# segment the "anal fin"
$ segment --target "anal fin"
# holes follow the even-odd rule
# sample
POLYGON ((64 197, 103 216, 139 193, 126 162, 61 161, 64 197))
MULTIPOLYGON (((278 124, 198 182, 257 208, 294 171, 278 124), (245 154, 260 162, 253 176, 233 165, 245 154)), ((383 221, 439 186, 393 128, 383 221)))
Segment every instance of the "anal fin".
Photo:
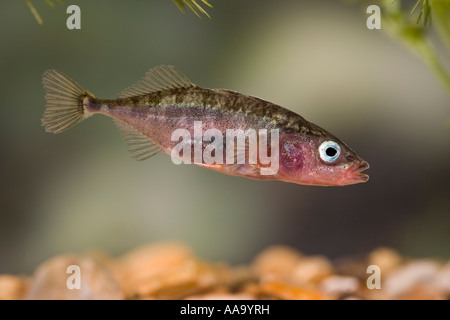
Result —
POLYGON ((118 120, 114 120, 119 130, 122 134, 127 144, 128 150, 133 158, 139 161, 147 159, 157 154, 162 150, 156 145, 146 136, 138 132, 126 124, 118 120))

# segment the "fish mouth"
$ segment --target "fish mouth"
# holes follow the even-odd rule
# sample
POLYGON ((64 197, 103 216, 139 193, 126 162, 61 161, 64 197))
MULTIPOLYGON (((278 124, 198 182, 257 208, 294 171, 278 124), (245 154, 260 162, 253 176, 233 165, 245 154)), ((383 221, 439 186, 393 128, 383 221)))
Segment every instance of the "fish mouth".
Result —
POLYGON ((353 166, 351 170, 349 171, 348 176, 352 183, 359 183, 366 182, 369 180, 369 176, 366 174, 364 174, 361 172, 370 168, 370 166, 367 161, 362 160, 362 161, 353 166))

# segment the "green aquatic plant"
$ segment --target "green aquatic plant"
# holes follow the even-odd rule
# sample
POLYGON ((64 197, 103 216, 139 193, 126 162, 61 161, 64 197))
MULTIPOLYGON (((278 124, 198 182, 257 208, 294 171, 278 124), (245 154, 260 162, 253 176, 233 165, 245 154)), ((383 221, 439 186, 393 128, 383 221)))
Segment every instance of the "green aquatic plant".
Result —
MULTIPOLYGON (((200 19, 201 17, 200 13, 205 15, 210 19, 210 15, 203 8, 198 2, 197 0, 172 0, 180 10, 181 12, 185 13, 187 12, 186 7, 190 8, 200 19)), ((35 18, 38 24, 42 25, 43 21, 40 15, 35 7, 30 0, 24 0, 30 11, 35 18)), ((209 2, 209 0, 199 0, 205 5, 212 8, 212 6, 209 2)), ((54 3, 50 0, 44 0, 51 8, 55 7, 54 3)), ((63 0, 56 0, 58 3, 63 4, 63 0)))
POLYGON ((400 0, 382 0, 382 28, 406 47, 421 58, 450 95, 450 73, 444 66, 436 50, 436 45, 440 42, 448 47, 444 54, 450 59, 450 0, 418 0, 411 11, 407 9, 400 0))
POLYGON ((431 5, 429 0, 418 0, 415 5, 411 11, 411 16, 416 11, 418 7, 420 7, 418 16, 417 21, 418 24, 422 21, 424 25, 431 25, 431 5))
MULTIPOLYGON (((173 0, 173 1, 177 6, 180 10, 181 12, 185 13, 187 12, 186 7, 189 7, 200 19, 201 17, 200 13, 199 12, 205 15, 210 19, 210 15, 198 4, 197 0, 173 0)), ((212 6, 209 2, 209 0, 201 0, 204 4, 212 8, 212 6)))
MULTIPOLYGON (((26 4, 35 18, 37 22, 41 25, 43 24, 43 21, 40 15, 32 3, 31 0, 24 0, 26 4)), ((44 0, 51 8, 55 7, 54 3, 50 0, 44 0)), ((63 0, 55 0, 59 3, 62 4, 63 2, 63 0)))

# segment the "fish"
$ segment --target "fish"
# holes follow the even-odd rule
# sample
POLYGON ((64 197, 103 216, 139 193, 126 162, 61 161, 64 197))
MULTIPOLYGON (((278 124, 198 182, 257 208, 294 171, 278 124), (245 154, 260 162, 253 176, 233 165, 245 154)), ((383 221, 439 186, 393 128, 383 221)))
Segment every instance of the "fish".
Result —
POLYGON ((151 69, 135 84, 121 92, 118 99, 100 99, 63 73, 52 69, 44 72, 42 79, 45 94, 46 106, 41 122, 47 132, 60 134, 93 115, 102 114, 113 119, 121 132, 132 156, 137 160, 145 160, 157 154, 164 153, 171 156, 174 163, 190 163, 226 174, 260 180, 276 180, 304 185, 327 186, 344 186, 368 181, 369 175, 361 173, 371 166, 337 137, 294 112, 266 100, 227 89, 210 89, 201 87, 191 82, 187 76, 172 66, 162 65, 151 69), (245 132, 244 136, 229 134, 231 132, 245 132), (207 132, 215 134, 206 137, 207 132))

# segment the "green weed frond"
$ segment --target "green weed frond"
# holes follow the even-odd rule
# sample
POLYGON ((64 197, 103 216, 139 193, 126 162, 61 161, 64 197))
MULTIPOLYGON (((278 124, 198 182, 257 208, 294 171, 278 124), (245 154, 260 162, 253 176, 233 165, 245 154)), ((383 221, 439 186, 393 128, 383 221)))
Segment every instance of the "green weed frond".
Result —
MULTIPOLYGON (((201 13, 205 15, 210 19, 210 15, 198 4, 197 0, 173 0, 173 1, 177 6, 180 10, 181 12, 185 13, 187 12, 186 7, 190 8, 200 19, 202 15, 198 14, 201 13)), ((201 2, 211 8, 212 8, 212 6, 209 2, 209 0, 200 0, 201 2)))

